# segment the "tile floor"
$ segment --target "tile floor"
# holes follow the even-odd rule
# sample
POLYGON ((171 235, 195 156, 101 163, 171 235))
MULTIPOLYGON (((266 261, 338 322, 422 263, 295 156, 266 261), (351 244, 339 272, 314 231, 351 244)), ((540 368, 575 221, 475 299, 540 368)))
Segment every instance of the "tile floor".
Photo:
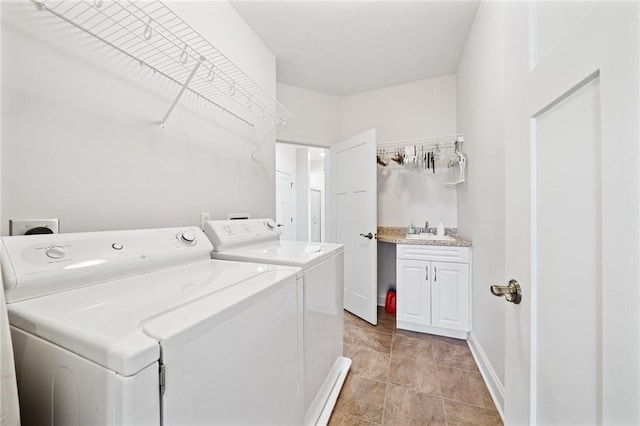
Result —
POLYGON ((329 423, 330 426, 359 425, 503 425, 501 420, 465 341, 395 329, 395 316, 387 313, 380 307, 378 313, 378 326, 373 326, 345 311, 344 328, 344 351, 346 356, 352 359, 352 365, 329 423))

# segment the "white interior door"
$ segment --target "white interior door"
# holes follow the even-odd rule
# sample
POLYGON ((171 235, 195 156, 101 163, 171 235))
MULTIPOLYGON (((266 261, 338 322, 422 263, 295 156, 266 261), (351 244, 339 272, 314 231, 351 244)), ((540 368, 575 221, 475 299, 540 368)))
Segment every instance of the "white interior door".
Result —
POLYGON ((344 245, 345 260, 344 301, 345 309, 373 324, 377 324, 377 241, 375 237, 377 229, 377 204, 376 149, 376 130, 372 129, 366 132, 331 146, 331 187, 332 203, 331 210, 334 229, 334 240, 344 245))
POLYGON ((528 3, 512 2, 505 8, 506 42, 507 150, 506 269, 508 277, 518 280, 522 288, 522 303, 508 305, 506 312, 505 423, 510 425, 531 424, 547 425, 640 424, 640 318, 638 314, 639 294, 639 134, 639 2, 544 2, 528 3))
POLYGON ((295 234, 293 214, 293 188, 292 177, 287 173, 276 171, 276 223, 281 227, 283 240, 295 240, 295 234))
POLYGON ((321 200, 322 196, 322 192, 315 189, 310 189, 310 215, 309 219, 310 233, 310 242, 321 242, 321 231, 322 225, 321 216, 322 204, 321 200))

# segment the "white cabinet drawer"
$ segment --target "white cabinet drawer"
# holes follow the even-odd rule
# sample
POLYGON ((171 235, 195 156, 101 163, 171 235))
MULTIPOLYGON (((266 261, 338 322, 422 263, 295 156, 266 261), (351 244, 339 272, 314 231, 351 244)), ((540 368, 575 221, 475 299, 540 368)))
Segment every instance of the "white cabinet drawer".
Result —
POLYGON ((469 247, 444 246, 428 245, 420 245, 398 244, 397 247, 397 258, 401 259, 450 262, 463 263, 469 263, 470 251, 469 247))

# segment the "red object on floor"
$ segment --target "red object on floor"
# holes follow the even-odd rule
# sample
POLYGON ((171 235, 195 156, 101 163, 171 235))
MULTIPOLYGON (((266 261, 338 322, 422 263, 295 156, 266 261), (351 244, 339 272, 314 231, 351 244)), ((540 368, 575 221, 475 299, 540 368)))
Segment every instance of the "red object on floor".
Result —
POLYGON ((396 311, 396 293, 395 289, 389 289, 386 296, 385 307, 385 311, 388 313, 395 313, 396 311))

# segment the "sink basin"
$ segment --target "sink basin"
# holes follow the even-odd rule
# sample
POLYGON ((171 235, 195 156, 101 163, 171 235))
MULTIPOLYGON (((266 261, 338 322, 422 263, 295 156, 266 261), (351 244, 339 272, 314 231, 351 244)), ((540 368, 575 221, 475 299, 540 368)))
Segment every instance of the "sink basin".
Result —
POLYGON ((411 240, 425 240, 448 241, 453 241, 456 239, 455 238, 447 235, 443 236, 438 236, 433 234, 421 233, 419 234, 406 234, 406 239, 411 240))

